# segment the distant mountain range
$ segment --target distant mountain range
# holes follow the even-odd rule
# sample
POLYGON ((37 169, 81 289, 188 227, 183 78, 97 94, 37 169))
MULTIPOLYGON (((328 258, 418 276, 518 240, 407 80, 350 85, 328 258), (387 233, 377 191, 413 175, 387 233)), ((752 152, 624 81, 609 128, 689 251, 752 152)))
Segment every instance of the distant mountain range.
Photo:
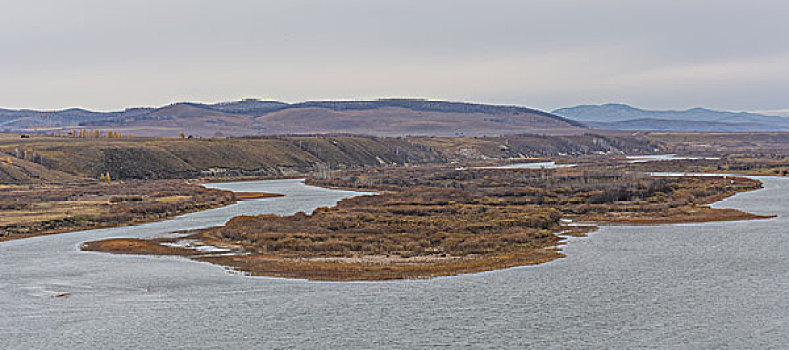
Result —
POLYGON ((700 108, 678 111, 645 110, 621 104, 587 105, 559 109, 549 113, 524 107, 410 99, 393 99, 362 101, 322 101, 291 103, 248 99, 239 101, 210 104, 184 102, 153 108, 133 108, 112 112, 96 112, 76 108, 54 111, 16 110, 0 109, 0 132, 41 132, 61 134, 78 129, 113 130, 125 135, 146 136, 175 136, 181 133, 197 136, 250 136, 292 134, 359 134, 379 136, 490 136, 521 134, 537 134, 560 135, 586 133, 589 129, 664 131, 737 132, 789 131, 789 118, 744 112, 727 112, 700 108))
POLYGON ((734 112, 718 111, 702 108, 696 108, 678 111, 668 110, 645 110, 622 104, 605 104, 603 105, 584 105, 568 108, 556 109, 553 113, 582 123, 590 128, 616 130, 675 131, 728 132, 789 131, 789 118, 744 112, 734 112))
POLYGON ((289 134, 343 133, 385 136, 491 136, 507 134, 576 134, 588 131, 581 123, 538 110, 522 107, 408 99, 395 99, 364 101, 325 101, 293 103, 248 99, 240 101, 213 104, 191 103, 177 103, 157 108, 133 108, 115 112, 94 112, 82 109, 70 109, 55 111, 9 110, 0 109, 0 131, 66 133, 74 129, 92 129, 111 130, 139 136, 174 136, 180 133, 197 136, 243 136, 289 134))

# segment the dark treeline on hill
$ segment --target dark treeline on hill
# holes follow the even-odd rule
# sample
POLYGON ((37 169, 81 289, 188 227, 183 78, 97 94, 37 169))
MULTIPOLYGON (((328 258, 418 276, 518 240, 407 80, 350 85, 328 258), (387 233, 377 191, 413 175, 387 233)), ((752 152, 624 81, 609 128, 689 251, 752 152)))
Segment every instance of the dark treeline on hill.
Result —
POLYGON ((349 168, 434 163, 502 158, 563 156, 611 153, 633 153, 654 151, 659 145, 645 139, 588 134, 563 136, 526 135, 506 137, 471 138, 392 138, 344 135, 286 136, 245 138, 174 139, 170 138, 94 139, 35 136, 29 139, 23 139, 8 134, 0 139, 0 183, 72 182, 82 178, 96 179, 102 174, 109 173, 112 179, 139 179, 256 176, 301 176, 310 173, 349 168))
POLYGON ((316 101, 291 104, 273 101, 247 100, 214 104, 192 103, 178 103, 156 108, 132 108, 116 112, 94 112, 81 109, 70 109, 58 111, 0 110, 0 131, 13 132, 34 132, 38 130, 65 134, 76 128, 99 129, 112 129, 125 135, 146 136, 175 136, 182 132, 188 135, 208 137, 217 135, 238 136, 325 133, 350 133, 383 136, 493 136, 503 134, 537 133, 552 134, 579 134, 586 130, 580 123, 549 113, 524 107, 407 99, 364 101, 316 101))

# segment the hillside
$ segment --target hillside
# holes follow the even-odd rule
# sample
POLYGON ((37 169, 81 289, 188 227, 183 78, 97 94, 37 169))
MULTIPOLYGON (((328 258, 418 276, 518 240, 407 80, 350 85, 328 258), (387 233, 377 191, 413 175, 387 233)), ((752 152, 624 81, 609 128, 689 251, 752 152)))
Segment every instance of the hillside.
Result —
POLYGON ((251 136, 291 134, 344 133, 384 136, 491 136, 506 134, 578 134, 586 131, 581 124, 549 113, 522 107, 421 100, 328 101, 306 102, 291 104, 273 101, 245 100, 215 104, 178 103, 158 108, 134 108, 116 112, 97 113, 80 109, 46 112, 26 110, 0 110, 0 131, 13 132, 44 132, 63 134, 76 129, 108 129, 137 136, 175 136, 182 132, 196 136, 251 136))
POLYGON ((668 110, 645 110, 622 104, 607 104, 603 105, 585 105, 555 110, 553 113, 580 122, 589 127, 597 129, 622 130, 682 131, 717 132, 732 132, 789 131, 789 118, 764 115, 755 113, 718 111, 702 108, 696 108, 678 111, 668 110))
POLYGON ((296 136, 286 137, 178 139, 172 138, 94 139, 40 136, 23 139, 13 134, 0 134, 0 183, 70 182, 79 179, 96 179, 108 171, 113 179, 142 179, 244 176, 302 176, 307 173, 338 169, 385 165, 439 163, 457 160, 481 160, 495 158, 531 157, 653 151, 654 146, 646 139, 597 135, 546 136, 526 135, 501 138, 440 138, 426 137, 404 138, 387 138, 364 136, 296 136))

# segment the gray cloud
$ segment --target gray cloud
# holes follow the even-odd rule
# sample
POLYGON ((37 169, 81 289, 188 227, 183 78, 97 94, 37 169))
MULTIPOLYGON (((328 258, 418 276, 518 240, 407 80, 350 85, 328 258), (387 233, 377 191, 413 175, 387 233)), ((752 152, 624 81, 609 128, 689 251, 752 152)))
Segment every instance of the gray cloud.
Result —
POLYGON ((581 103, 625 102, 653 108, 702 106, 741 110, 787 108, 789 85, 789 3, 777 0, 657 1, 611 0, 423 1, 326 0, 238 1, 0 1, 0 107, 56 108, 78 106, 108 110, 133 105, 157 105, 179 100, 214 101, 253 97, 287 100, 393 97, 423 97, 524 105, 547 109, 581 103))

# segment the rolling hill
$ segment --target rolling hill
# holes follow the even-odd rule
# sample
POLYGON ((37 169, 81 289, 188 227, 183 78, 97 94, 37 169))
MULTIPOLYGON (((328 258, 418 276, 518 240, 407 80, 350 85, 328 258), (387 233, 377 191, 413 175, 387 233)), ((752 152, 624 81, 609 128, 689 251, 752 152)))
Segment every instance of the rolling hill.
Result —
POLYGON ((491 136, 506 134, 576 134, 588 131, 580 123, 549 113, 523 107, 406 99, 362 101, 322 101, 294 103, 249 99, 240 101, 213 104, 191 103, 177 103, 158 108, 133 108, 122 111, 101 113, 80 109, 46 112, 27 110, 0 110, 0 131, 66 133, 74 129, 111 129, 120 133, 141 136, 175 136, 181 132, 196 136, 252 136, 286 134, 360 134, 382 136, 491 136))

